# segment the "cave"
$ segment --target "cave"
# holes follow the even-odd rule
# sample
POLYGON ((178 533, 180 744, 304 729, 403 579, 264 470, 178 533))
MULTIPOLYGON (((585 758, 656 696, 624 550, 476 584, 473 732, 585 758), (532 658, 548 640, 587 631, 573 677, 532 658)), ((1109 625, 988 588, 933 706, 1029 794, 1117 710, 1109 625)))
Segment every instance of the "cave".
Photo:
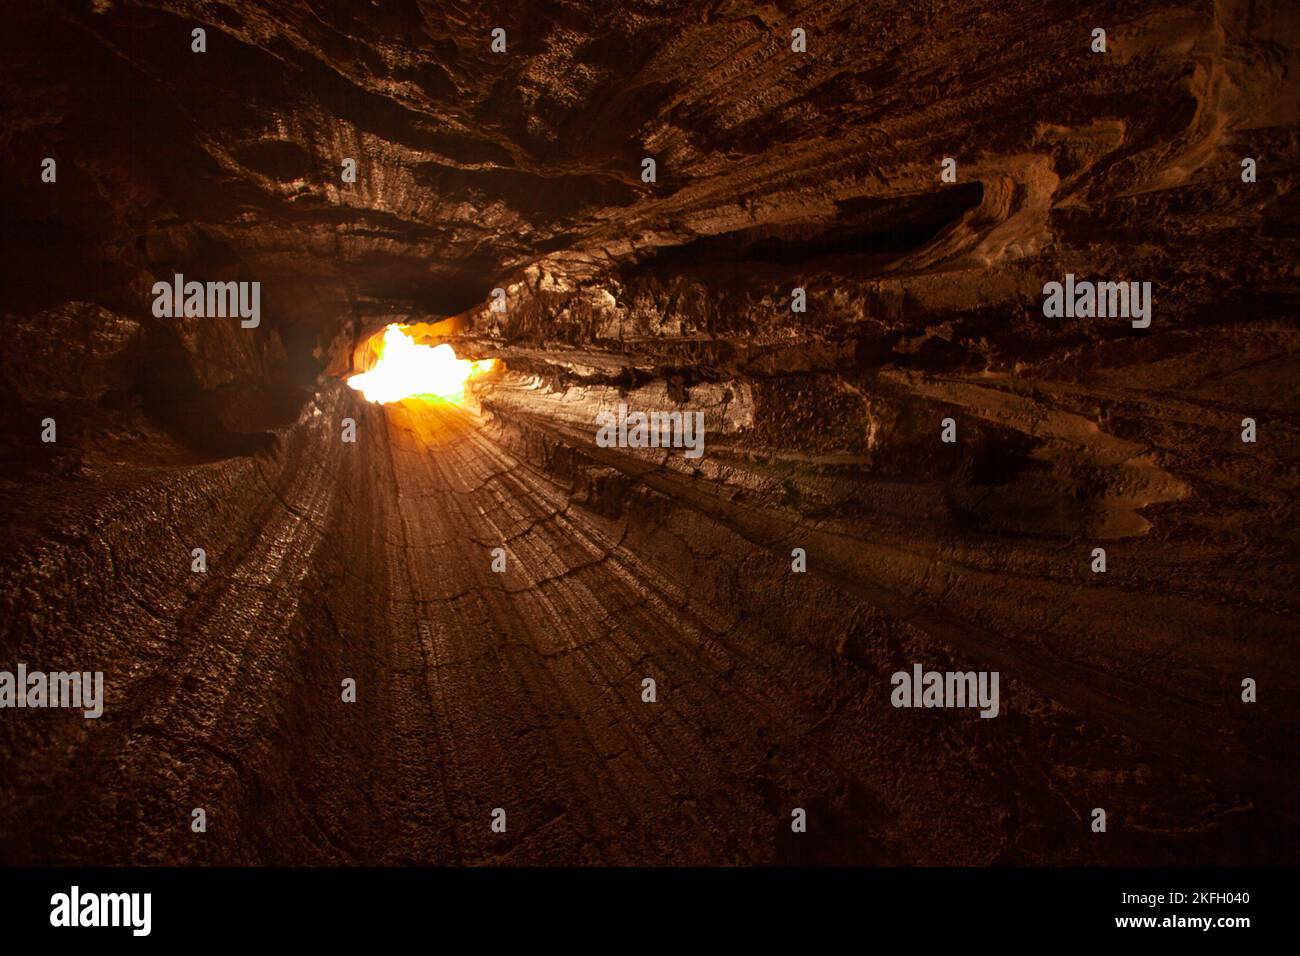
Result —
POLYGON ((1125 866, 1295 863, 1298 570, 1300 9, 1286 0, 754 2, 743 0, 314 3, 309 0, 17 0, 0 37, 3 334, 0 338, 0 862, 11 865, 1125 866), (371 390, 400 354, 450 380, 371 390), (1074 283, 1096 283, 1104 309, 1048 301, 1074 283))

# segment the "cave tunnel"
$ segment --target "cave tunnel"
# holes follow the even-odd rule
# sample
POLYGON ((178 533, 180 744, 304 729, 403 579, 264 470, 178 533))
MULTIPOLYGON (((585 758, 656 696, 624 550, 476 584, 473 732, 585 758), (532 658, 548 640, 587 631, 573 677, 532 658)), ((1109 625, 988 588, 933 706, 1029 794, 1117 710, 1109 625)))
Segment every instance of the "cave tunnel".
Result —
POLYGON ((34 2, 19 0, 0 39, 3 242, 0 465, 0 862, 8 864, 1109 865, 1294 863, 1296 850, 1297 372, 1300 15, 1292 3, 1037 4, 1029 0, 838 3, 584 3, 34 2), (373 377, 397 351, 441 364, 434 379, 378 391, 373 377))

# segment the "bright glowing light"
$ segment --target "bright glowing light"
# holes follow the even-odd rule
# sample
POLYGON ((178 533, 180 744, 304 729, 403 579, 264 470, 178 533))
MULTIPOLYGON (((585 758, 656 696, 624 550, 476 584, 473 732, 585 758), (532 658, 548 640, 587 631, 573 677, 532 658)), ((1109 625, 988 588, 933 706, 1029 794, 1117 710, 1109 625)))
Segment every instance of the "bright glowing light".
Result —
POLYGON ((390 324, 385 330, 378 350, 378 360, 370 371, 355 375, 348 379, 348 385, 362 393, 367 400, 379 403, 396 402, 409 397, 433 397, 452 400, 460 399, 470 378, 488 371, 494 366, 494 360, 476 361, 458 359, 449 343, 433 346, 417 344, 398 324, 390 324))

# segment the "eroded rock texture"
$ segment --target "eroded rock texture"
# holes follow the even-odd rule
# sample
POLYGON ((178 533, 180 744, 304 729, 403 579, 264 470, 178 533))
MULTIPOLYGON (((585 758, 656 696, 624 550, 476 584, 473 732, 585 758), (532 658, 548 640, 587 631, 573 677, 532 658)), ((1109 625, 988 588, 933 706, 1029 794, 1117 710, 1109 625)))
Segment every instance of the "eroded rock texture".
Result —
POLYGON ((779 2, 275 3, 20 3, 8 5, 0 44, 3 242, 1 668, 105 671, 104 717, 54 710, 0 710, 0 861, 127 863, 1294 863, 1296 844, 1297 237, 1300 13, 1291 2, 779 2), (343 385, 372 332, 396 320, 506 365, 463 404, 370 405, 343 385), (706 455, 596 447, 594 416, 618 405, 705 413, 706 455), (890 674, 913 667, 1000 672, 1001 714, 892 708, 890 674), (262 283, 262 321, 155 318, 150 289, 174 275, 262 283), (1042 285, 1065 277, 1152 282, 1153 319, 1044 317, 1042 285), (793 808, 807 810, 808 833, 790 831, 793 808))

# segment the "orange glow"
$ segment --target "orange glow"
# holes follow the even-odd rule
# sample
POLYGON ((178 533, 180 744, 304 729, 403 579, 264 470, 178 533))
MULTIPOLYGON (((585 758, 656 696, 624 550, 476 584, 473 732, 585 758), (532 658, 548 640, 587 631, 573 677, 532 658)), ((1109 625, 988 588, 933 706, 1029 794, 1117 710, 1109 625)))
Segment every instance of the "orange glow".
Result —
POLYGON ((369 371, 352 376, 347 381, 351 387, 361 392, 367 400, 379 403, 397 402, 407 397, 434 398, 455 401, 462 399, 468 380, 492 370, 496 362, 492 359, 477 361, 459 359, 450 345, 445 343, 435 346, 417 344, 399 324, 391 324, 384 330, 382 339, 377 348, 378 360, 369 371))

